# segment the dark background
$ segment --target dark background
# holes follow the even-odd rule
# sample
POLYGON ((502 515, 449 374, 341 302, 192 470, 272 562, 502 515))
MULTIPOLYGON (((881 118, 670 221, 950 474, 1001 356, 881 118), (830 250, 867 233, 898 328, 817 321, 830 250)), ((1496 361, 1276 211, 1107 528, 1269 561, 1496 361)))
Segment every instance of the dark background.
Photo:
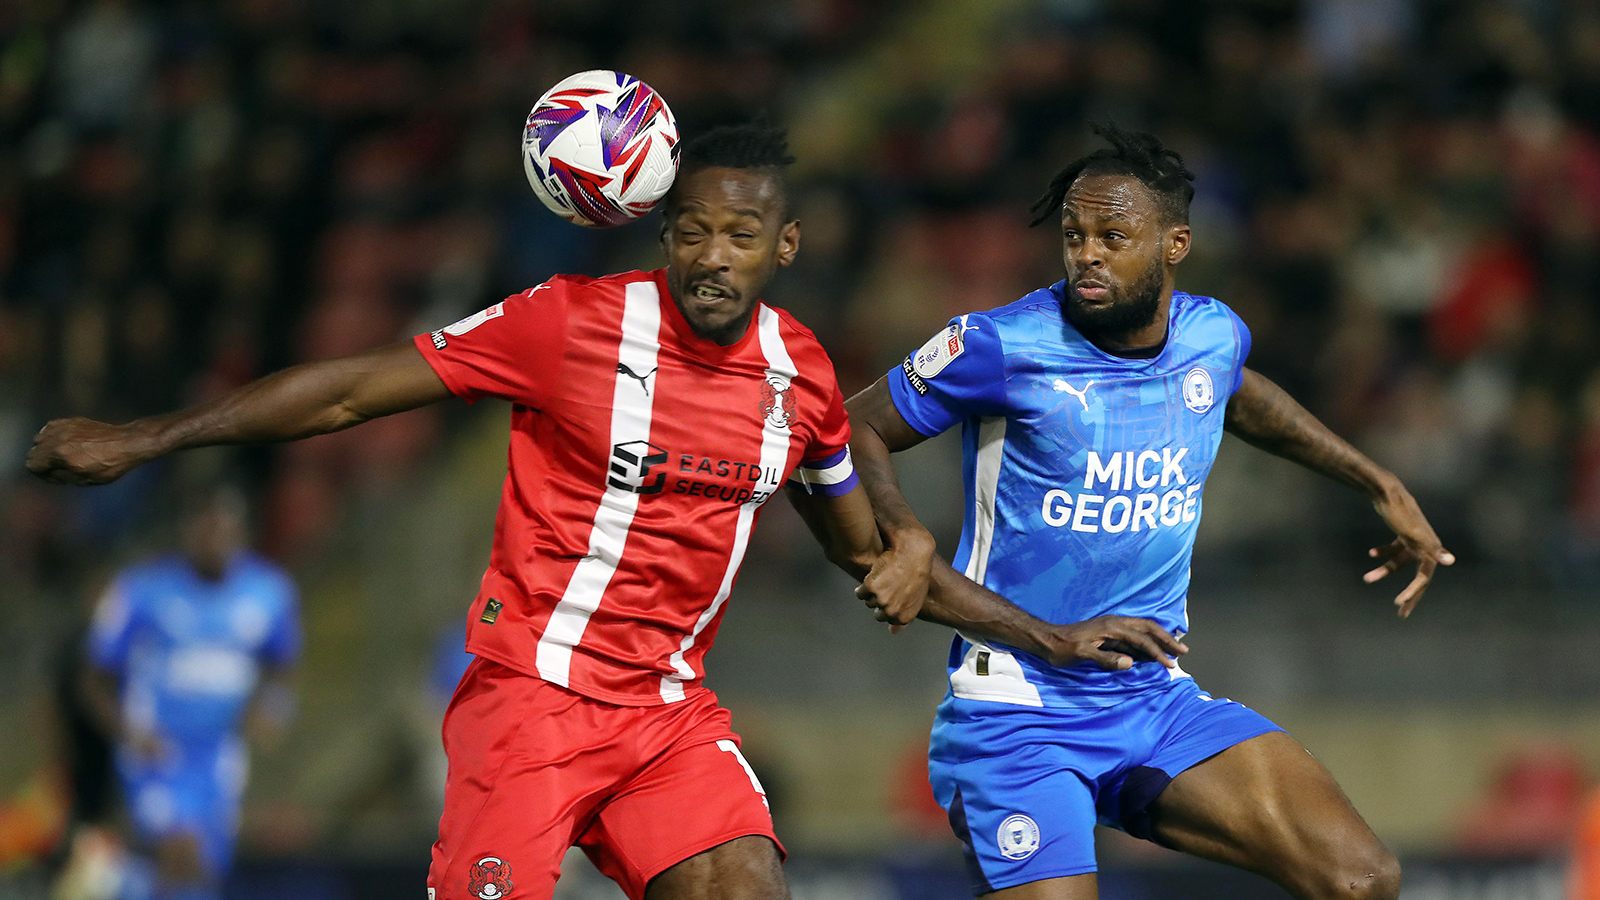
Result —
MULTIPOLYGON (((803 253, 771 291, 828 346, 847 392, 862 388, 960 312, 997 306, 1060 277, 1058 236, 1027 226, 1026 209, 1061 164, 1096 145, 1086 123, 1104 119, 1157 132, 1198 172, 1193 250, 1178 287, 1227 301, 1254 331, 1251 362, 1408 483, 1457 557, 1411 621, 1395 621, 1388 603, 1401 585, 1361 586, 1365 548, 1387 538, 1363 498, 1229 441, 1212 479, 1194 574, 1190 668, 1205 686, 1277 717, 1328 764, 1381 836, 1405 854, 1563 855, 1600 754, 1600 344, 1600 5, 1586 0, 1214 0, 896 0, 614 2, 9 0, 0 4, 0 458, 0 856, 22 885, 49 851, 63 802, 50 673, 114 569, 170 543, 173 490, 221 471, 243 476, 257 504, 258 542, 301 580, 308 641, 300 714, 285 745, 259 754, 242 838, 252 878, 316 866, 423 864, 438 801, 436 656, 448 649, 485 560, 503 463, 505 409, 448 404, 284 448, 187 454, 92 491, 46 487, 20 467, 31 436, 47 418, 74 413, 118 421, 199 401, 291 363, 350 353, 437 327, 557 273, 656 267, 656 219, 611 231, 579 230, 544 211, 523 181, 516 140, 530 104, 559 78, 589 67, 625 69, 664 94, 686 134, 760 114, 791 129, 803 253)), ((842 896, 865 896, 860 867, 950 848, 917 764, 941 682, 944 634, 924 623, 891 640, 866 621, 788 510, 772 508, 758 534, 711 666, 711 681, 733 709, 803 873, 840 873, 842 896)), ((959 450, 951 438, 922 447, 901 466, 915 504, 951 550, 960 519, 959 450)), ((1101 855, 1136 872, 1168 863, 1161 853, 1108 837, 1101 855)))

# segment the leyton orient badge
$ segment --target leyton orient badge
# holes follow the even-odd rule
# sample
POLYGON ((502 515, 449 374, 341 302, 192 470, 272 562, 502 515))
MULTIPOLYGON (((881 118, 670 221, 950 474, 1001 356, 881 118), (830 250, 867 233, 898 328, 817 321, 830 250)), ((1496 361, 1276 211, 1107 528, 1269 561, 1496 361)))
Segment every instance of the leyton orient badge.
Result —
POLYGON ((768 374, 762 387, 762 416, 774 427, 783 428, 789 425, 794 415, 795 405, 791 382, 781 375, 768 374))
POLYGON ((498 857, 486 856, 478 861, 471 869, 468 891, 482 900, 498 900, 507 896, 513 888, 510 865, 498 857))

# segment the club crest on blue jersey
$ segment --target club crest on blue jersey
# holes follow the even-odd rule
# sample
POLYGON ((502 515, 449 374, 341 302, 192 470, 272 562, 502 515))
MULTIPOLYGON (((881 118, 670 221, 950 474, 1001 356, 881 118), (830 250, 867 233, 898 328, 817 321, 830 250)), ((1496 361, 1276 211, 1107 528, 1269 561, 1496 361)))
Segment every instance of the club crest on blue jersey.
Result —
POLYGON ((1026 859, 1038 850, 1040 843, 1040 832, 1036 823, 1028 815, 1016 814, 1004 819, 997 832, 997 844, 1002 855, 1007 859, 1016 860, 1026 859))
POLYGON ((1182 384, 1182 391, 1185 404, 1189 409, 1197 413, 1206 413, 1214 404, 1214 387, 1210 373, 1204 368, 1198 366, 1190 369, 1185 375, 1182 384))

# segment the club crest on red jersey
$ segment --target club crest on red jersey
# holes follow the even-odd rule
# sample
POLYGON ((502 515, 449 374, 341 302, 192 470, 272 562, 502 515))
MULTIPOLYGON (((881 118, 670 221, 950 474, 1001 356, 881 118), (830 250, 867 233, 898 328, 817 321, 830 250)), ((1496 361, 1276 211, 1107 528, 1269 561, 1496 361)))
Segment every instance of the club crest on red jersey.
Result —
POLYGON ((511 880, 511 866, 498 857, 488 856, 479 860, 471 870, 468 889, 471 894, 483 900, 499 900, 509 894, 515 886, 511 880))
POLYGON ((768 374, 762 386, 762 414, 768 423, 779 428, 788 427, 794 416, 796 403, 790 380, 780 375, 768 374))

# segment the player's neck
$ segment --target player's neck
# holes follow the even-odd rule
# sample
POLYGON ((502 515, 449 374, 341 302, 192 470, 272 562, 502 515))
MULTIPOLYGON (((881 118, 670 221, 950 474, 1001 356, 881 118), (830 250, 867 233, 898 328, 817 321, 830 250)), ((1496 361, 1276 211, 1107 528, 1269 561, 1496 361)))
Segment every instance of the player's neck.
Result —
POLYGON ((718 328, 707 328, 698 323, 690 316, 676 296, 672 296, 673 302, 684 322, 695 336, 714 343, 723 348, 731 347, 739 343, 746 335, 754 318, 755 310, 753 306, 746 314, 733 320, 718 328))
POLYGON ((1149 355, 1148 351, 1160 348, 1166 341, 1166 322, 1163 318, 1159 325, 1130 334, 1114 336, 1095 334, 1085 336, 1099 348, 1114 355, 1135 357, 1149 355))
POLYGON ((753 315, 747 315, 741 320, 737 320, 716 331, 703 331, 690 323, 692 329, 697 335, 725 348, 737 344, 743 339, 749 328, 753 315))

